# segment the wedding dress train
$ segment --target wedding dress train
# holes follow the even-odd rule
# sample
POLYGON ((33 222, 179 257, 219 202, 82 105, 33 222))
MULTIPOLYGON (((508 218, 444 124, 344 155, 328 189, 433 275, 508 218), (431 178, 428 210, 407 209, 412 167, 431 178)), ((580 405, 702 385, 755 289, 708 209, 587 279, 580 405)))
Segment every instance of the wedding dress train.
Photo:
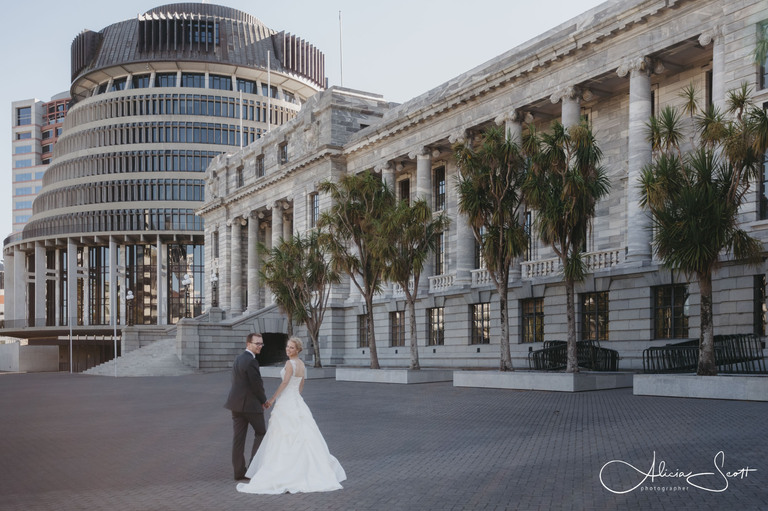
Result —
MULTIPOLYGON (((272 409, 266 434, 246 473, 251 480, 247 483, 238 483, 237 491, 247 493, 270 494, 331 491, 343 488, 340 483, 346 479, 346 474, 337 459, 330 454, 326 443, 313 417, 300 392, 300 386, 303 376, 293 376, 276 401, 272 409)), ((297 367, 295 362, 291 360, 295 375, 297 367)), ((285 373, 285 368, 282 369, 281 378, 285 373)))

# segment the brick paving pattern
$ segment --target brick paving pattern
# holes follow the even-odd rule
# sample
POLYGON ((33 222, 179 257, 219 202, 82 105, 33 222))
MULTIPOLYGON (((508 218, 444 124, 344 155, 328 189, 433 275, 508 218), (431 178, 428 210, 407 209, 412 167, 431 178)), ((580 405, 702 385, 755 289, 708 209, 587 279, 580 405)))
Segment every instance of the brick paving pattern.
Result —
MULTIPOLYGON (((309 380, 304 395, 334 455, 339 459, 349 476, 342 490, 329 493, 265 496, 236 493, 230 464, 231 418, 222 406, 230 383, 228 371, 173 377, 116 378, 62 373, 0 374, 0 510, 224 510, 247 509, 282 510, 549 510, 768 509, 768 443, 764 442, 768 403, 685 399, 633 396, 630 389, 571 394, 453 387, 450 383, 403 385, 309 380), (651 468, 655 452, 655 471, 667 474, 622 495, 605 490, 599 477, 616 492, 638 485, 651 468), (690 480, 713 491, 697 489, 675 473, 706 473, 690 480), (714 460, 721 450, 725 458, 714 460)), ((273 392, 280 381, 266 378, 267 393, 273 392)))

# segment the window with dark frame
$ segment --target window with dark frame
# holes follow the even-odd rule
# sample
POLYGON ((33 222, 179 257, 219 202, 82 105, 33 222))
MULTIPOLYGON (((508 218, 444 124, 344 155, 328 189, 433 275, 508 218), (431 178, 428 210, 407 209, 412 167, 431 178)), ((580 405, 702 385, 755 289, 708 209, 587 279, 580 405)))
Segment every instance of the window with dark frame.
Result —
POLYGON ((768 312, 766 304, 766 278, 765 274, 754 275, 753 319, 754 326, 753 331, 754 334, 761 337, 766 335, 766 323, 768 320, 768 312))
POLYGON ((445 245, 444 240, 446 235, 442 232, 438 234, 438 238, 437 242, 435 246, 434 261, 434 275, 443 275, 445 270, 445 245))
POLYGON ((394 311, 390 313, 390 347, 400 347, 405 346, 405 315, 404 311, 394 311))
POLYGON ((445 209, 446 197, 445 166, 434 168, 434 211, 442 211, 445 209))
POLYGON ((581 294, 581 340, 606 341, 609 339, 609 303, 608 292, 593 292, 581 294))
POLYGON ((525 299, 521 300, 521 343, 544 342, 544 301, 542 297, 525 299))
POLYGON ((368 327, 368 318, 367 314, 357 315, 358 339, 358 348, 365 348, 369 346, 368 327))
POLYGON ((399 182, 399 199, 406 201, 410 203, 410 179, 404 179, 399 182))
POLYGON ((683 339, 688 337, 689 321, 688 311, 689 307, 689 297, 687 285, 681 284, 653 287, 654 307, 654 339, 683 339))
POLYGON ((444 327, 445 323, 444 312, 444 307, 435 307, 427 309, 428 329, 428 345, 431 346, 444 345, 444 327))
POLYGON ((482 344, 490 344, 490 303, 486 302, 471 305, 471 345, 482 344))
POLYGON ((310 216, 309 223, 311 228, 316 227, 319 219, 319 193, 311 193, 310 196, 310 203, 309 207, 310 211, 310 216))

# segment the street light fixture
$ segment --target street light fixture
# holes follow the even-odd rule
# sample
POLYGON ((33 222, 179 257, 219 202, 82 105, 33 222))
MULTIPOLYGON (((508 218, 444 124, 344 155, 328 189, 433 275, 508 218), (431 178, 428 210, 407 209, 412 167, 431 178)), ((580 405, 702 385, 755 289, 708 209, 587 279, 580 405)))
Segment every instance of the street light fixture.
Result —
POLYGON ((189 307, 189 287, 192 282, 190 275, 186 272, 181 283, 185 289, 185 317, 190 318, 189 307))
POLYGON ((212 287, 212 298, 211 303, 212 307, 218 307, 218 291, 217 287, 218 281, 218 276, 216 273, 212 273, 210 278, 212 287))
POLYGON ((126 293, 126 299, 128 307, 128 314, 127 323, 129 327, 134 325, 133 305, 134 295, 132 290, 128 289, 126 293))

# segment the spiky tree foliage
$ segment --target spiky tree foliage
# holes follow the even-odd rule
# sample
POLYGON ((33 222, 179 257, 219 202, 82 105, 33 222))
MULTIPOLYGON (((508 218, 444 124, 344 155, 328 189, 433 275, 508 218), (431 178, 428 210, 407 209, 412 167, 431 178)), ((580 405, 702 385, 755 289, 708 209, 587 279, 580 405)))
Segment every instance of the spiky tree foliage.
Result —
POLYGON ((598 201, 609 193, 609 182, 604 169, 601 165, 602 154, 590 127, 586 122, 567 128, 557 121, 552 127, 551 133, 539 133, 532 128, 527 135, 525 145, 529 153, 529 171, 523 187, 526 201, 536 212, 535 224, 542 241, 550 245, 561 261, 566 289, 567 337, 567 372, 578 372, 576 323, 574 290, 576 282, 584 281, 586 271, 582 256, 598 201))
POLYGON ((410 369, 420 370, 415 310, 415 304, 418 294, 418 285, 427 257, 436 250, 441 235, 449 223, 448 218, 442 213, 434 217, 431 209, 425 200, 420 198, 410 203, 402 199, 385 220, 389 242, 386 247, 386 258, 387 264, 384 275, 389 280, 397 283, 403 288, 409 313, 410 337, 410 369), (411 289, 410 282, 415 283, 411 289))
POLYGON ((527 246, 528 237, 521 219, 522 205, 521 186, 525 175, 526 161, 517 143, 509 138, 502 127, 492 127, 482 132, 480 144, 476 145, 470 141, 454 146, 454 155, 459 168, 458 185, 458 210, 466 216, 476 241, 479 245, 490 276, 495 285, 499 297, 501 333, 500 344, 500 370, 505 371, 513 370, 509 340, 510 336, 508 314, 508 284, 511 267, 515 258, 523 254, 527 246))
MULTIPOLYGON (((750 103, 750 90, 745 84, 739 89, 728 92, 727 111, 723 114, 714 107, 688 109, 696 114, 689 130, 679 121, 680 116, 673 107, 664 107, 659 116, 676 120, 664 132, 654 128, 658 119, 652 118, 648 125, 648 136, 654 148, 654 160, 643 169, 640 182, 641 206, 651 213, 654 251, 665 266, 697 279, 701 295, 700 312, 701 335, 697 375, 717 375, 714 348, 712 305, 712 275, 719 265, 721 255, 756 263, 761 250, 760 243, 741 228, 738 220, 740 208, 744 202, 752 180, 758 180, 765 152, 768 147, 768 120, 764 112, 750 103), (689 141, 684 149, 681 145, 682 140, 689 141)), ((695 94, 687 92, 687 105, 695 94)))
MULTIPOLYGON (((339 274, 332 269, 320 244, 318 231, 312 231, 304 237, 298 234, 289 239, 281 239, 279 245, 268 251, 269 256, 265 261, 260 272, 261 277, 274 293, 277 302, 289 317, 289 322, 303 323, 307 328, 314 352, 314 367, 322 367, 320 355, 319 334, 331 292, 331 284, 339 282, 339 274)), ((266 251, 266 246, 260 249, 266 251)))
POLYGON ((366 307, 370 361, 370 368, 379 369, 373 318, 373 297, 381 288, 383 276, 386 266, 385 250, 388 242, 385 221, 395 204, 395 198, 392 192, 376 175, 368 170, 356 175, 344 175, 337 181, 324 181, 319 186, 319 191, 329 194, 332 200, 332 205, 320 215, 318 225, 328 230, 321 237, 321 242, 330 255, 332 268, 336 271, 347 274, 363 296, 366 307))

